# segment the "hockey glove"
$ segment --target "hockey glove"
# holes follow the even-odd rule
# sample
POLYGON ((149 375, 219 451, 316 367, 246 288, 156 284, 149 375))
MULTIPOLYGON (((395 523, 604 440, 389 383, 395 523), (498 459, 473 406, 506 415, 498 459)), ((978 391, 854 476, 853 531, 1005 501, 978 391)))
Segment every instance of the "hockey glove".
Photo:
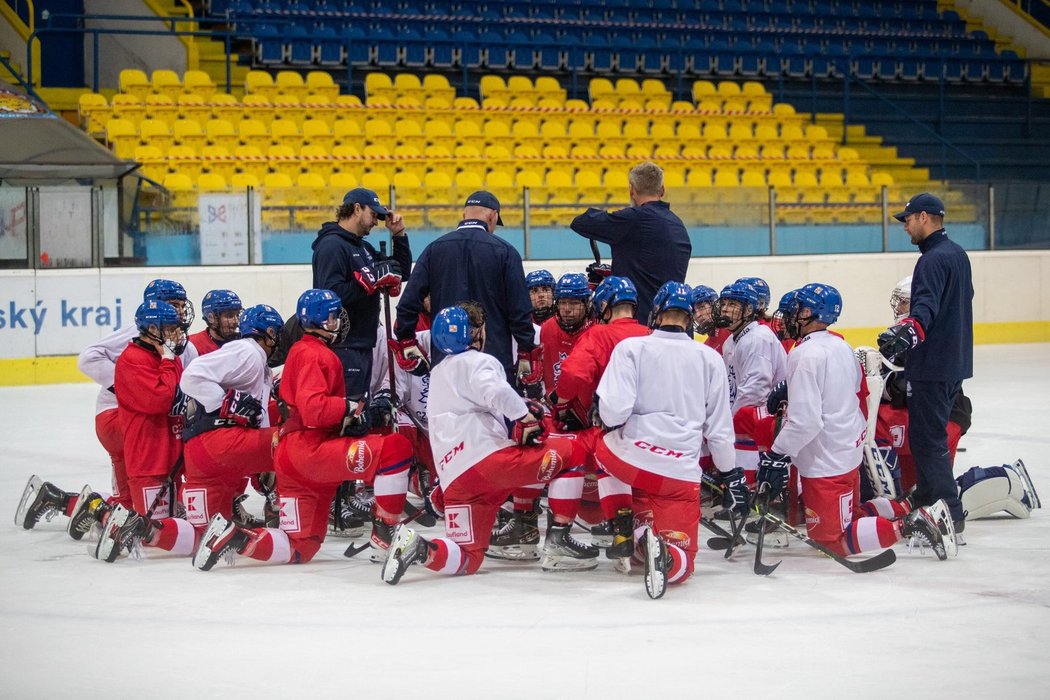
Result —
POLYGON ((740 466, 729 471, 718 474, 718 481, 722 489, 722 504, 725 509, 734 511, 742 517, 746 516, 748 510, 749 494, 744 471, 740 466))
POLYGON ((546 430, 542 421, 544 413, 542 407, 536 401, 526 401, 527 413, 512 423, 510 434, 511 439, 519 445, 524 446, 542 445, 546 439, 546 430))
POLYGON ((363 401, 356 401, 352 399, 346 399, 346 412, 343 419, 340 432, 340 436, 358 437, 366 435, 369 429, 369 425, 368 412, 363 401))
POLYGON ((423 352, 415 338, 411 338, 403 340, 389 340, 388 344, 400 369, 414 376, 420 377, 425 376, 429 373, 430 365, 426 356, 423 352))
POLYGON ((538 346, 529 351, 518 351, 516 371, 517 387, 520 394, 530 399, 538 399, 542 394, 542 349, 538 346))
POLYGON ((396 422, 395 409, 390 391, 385 389, 377 392, 375 396, 371 399, 368 409, 370 428, 375 429, 390 427, 396 422))
POLYGON ((385 292, 391 297, 397 297, 401 292, 402 274, 400 266, 397 261, 390 259, 385 259, 377 262, 374 267, 374 272, 376 280, 376 288, 385 292))
POLYGON ((230 421, 239 426, 253 428, 261 426, 262 405, 256 398, 249 393, 231 389, 226 394, 220 408, 219 414, 220 418, 230 421))
POLYGON ((768 490, 770 499, 776 498, 784 489, 787 482, 788 468, 791 462, 791 457, 772 451, 760 453, 759 464, 757 478, 760 490, 764 484, 768 490))
POLYGON ((611 266, 607 264, 595 262, 587 266, 586 270, 588 282, 593 288, 601 284, 606 278, 612 274, 611 266))
POLYGON ((766 405, 766 409, 770 415, 776 415, 780 409, 782 404, 786 404, 788 400, 787 380, 783 380, 774 386, 767 399, 766 405))
POLYGON ((902 320, 882 333, 878 337, 878 344, 879 350, 886 358, 891 359, 914 348, 924 340, 924 331, 915 319, 909 317, 902 320))

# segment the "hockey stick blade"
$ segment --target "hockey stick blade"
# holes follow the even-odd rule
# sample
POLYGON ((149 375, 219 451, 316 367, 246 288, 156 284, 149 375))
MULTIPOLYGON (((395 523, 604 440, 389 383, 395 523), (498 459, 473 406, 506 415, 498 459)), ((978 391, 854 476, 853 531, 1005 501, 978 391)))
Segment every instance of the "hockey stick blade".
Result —
POLYGON ((739 524, 737 524, 733 511, 729 509, 729 515, 732 532, 732 536, 730 540, 730 546, 725 550, 724 559, 730 559, 737 546, 745 541, 740 537, 747 520, 747 514, 746 512, 740 517, 739 524))
POLYGON ((760 525, 757 536, 755 557, 753 570, 756 575, 768 576, 773 573, 782 562, 778 561, 776 564, 770 565, 763 563, 761 559, 764 545, 765 528, 762 524, 762 520, 767 517, 770 495, 766 483, 760 487, 755 506, 759 516, 760 525))
POLYGON ((423 527, 432 527, 436 525, 437 521, 434 515, 423 508, 419 508, 411 504, 406 501, 403 510, 404 517, 399 524, 408 524, 412 522, 416 522, 423 527))
POLYGON ((827 557, 833 560, 855 573, 868 573, 888 567, 896 561, 896 553, 891 549, 887 549, 874 556, 861 560, 851 560, 842 556, 825 546, 803 534, 798 530, 775 516, 766 513, 762 517, 782 530, 819 551, 827 557))
POLYGON ((353 558, 370 547, 370 542, 366 541, 365 543, 359 546, 355 546, 354 544, 349 545, 344 552, 344 556, 348 558, 353 558))
MULTIPOLYGON (((720 551, 728 549, 732 541, 732 533, 726 530, 709 518, 701 517, 699 522, 717 536, 707 539, 707 547, 713 550, 720 551)), ((738 537, 737 545, 744 544, 746 541, 738 537)))

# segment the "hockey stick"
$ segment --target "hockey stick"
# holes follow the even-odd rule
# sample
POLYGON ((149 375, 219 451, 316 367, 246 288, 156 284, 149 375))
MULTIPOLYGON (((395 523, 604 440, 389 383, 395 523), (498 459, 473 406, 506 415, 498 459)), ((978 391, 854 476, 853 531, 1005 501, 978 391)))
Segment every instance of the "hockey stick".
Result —
POLYGON ((747 520, 747 510, 740 518, 738 525, 733 512, 730 508, 728 512, 732 534, 728 546, 725 551, 724 559, 730 559, 736 547, 745 541, 740 537, 747 520))
POLYGON ((596 264, 601 264, 601 258, 600 253, 598 247, 597 241, 593 239, 590 239, 590 247, 594 257, 596 264))
MULTIPOLYGON (((777 517, 766 512, 761 517, 789 534, 816 549, 826 556, 856 573, 867 573, 888 567, 896 560, 895 552, 891 549, 886 549, 878 554, 863 560, 854 561, 850 560, 827 547, 813 540, 798 530, 777 517)), ((757 570, 758 560, 756 557, 756 573, 761 573, 757 570)), ((760 537, 764 530, 760 528, 760 537)))
MULTIPOLYGON (((431 515, 423 509, 417 508, 406 502, 405 508, 410 510, 409 515, 405 518, 398 522, 398 525, 408 524, 418 520, 423 527, 431 527, 437 523, 435 519, 429 526, 421 517, 425 515, 431 515)), ((345 558, 353 558, 370 547, 370 539, 363 544, 359 545, 350 544, 344 552, 345 558)))
POLYGON ((756 551, 754 565, 754 572, 758 575, 767 576, 774 572, 781 562, 771 565, 764 564, 761 560, 764 543, 765 529, 763 521, 767 516, 770 497, 768 485, 764 483, 760 486, 756 501, 756 509, 759 515, 759 525, 756 544, 756 551))
MULTIPOLYGON (((395 360, 390 344, 394 336, 391 321, 390 296, 388 290, 383 291, 384 318, 387 340, 388 378, 391 397, 391 402, 395 410, 395 414, 392 418, 392 423, 391 430, 396 433, 399 432, 396 416, 396 411, 399 404, 396 388, 394 364, 395 360)), ((386 259, 386 241, 380 241, 380 255, 386 259)))
POLYGON ((169 513, 169 517, 175 517, 176 498, 175 479, 184 462, 184 457, 180 454, 168 476, 164 487, 159 490, 153 500, 149 508, 143 517, 147 520, 151 520, 154 511, 161 501, 161 496, 166 492, 170 493, 169 513))
MULTIPOLYGON (((700 517, 700 523, 717 536, 707 539, 707 543, 708 548, 716 551, 728 550, 733 542, 733 534, 720 526, 717 522, 705 517, 700 517)), ((747 542, 738 535, 735 541, 736 547, 747 542)))

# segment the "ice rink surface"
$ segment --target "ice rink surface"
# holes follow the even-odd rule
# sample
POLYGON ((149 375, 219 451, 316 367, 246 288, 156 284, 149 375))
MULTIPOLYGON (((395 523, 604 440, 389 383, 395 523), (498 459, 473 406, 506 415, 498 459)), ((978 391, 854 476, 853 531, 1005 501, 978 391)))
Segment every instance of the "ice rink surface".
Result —
MULTIPOLYGON (((66 490, 78 491, 85 482, 108 491, 109 461, 94 435, 95 385, 0 388, 0 557, 0 695, 5 698, 278 698, 595 698, 719 696, 789 698, 1045 698, 1050 670, 1050 510, 1036 511, 1030 520, 990 519, 968 523, 961 554, 945 563, 898 547, 898 562, 882 572, 854 574, 798 542, 763 557, 784 564, 768 579, 752 574, 753 547, 742 547, 729 562, 701 544, 695 577, 656 602, 646 597, 641 576, 623 577, 604 558, 596 572, 544 575, 536 564, 511 565, 488 561, 474 578, 445 578, 414 566, 396 588, 380 582, 378 565, 342 557, 347 540, 329 539, 313 562, 302 566, 262 566, 244 559, 203 574, 184 559, 149 552, 141 562, 123 558, 110 566, 88 556, 88 545, 69 540, 62 515, 28 532, 14 526, 12 518, 26 479, 34 473, 66 490)), ((963 385, 974 404, 973 427, 962 440, 955 471, 1024 459, 1040 496, 1050 506, 1050 345, 978 346, 975 377, 963 385)), ((252 510, 261 512, 261 498, 253 495, 252 510)))

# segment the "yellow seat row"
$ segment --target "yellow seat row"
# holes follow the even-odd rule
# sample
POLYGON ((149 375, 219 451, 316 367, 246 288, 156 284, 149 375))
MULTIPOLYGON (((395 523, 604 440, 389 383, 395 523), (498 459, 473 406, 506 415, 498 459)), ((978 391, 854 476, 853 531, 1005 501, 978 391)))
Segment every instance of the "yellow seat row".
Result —
POLYGON ((151 94, 164 94, 174 99, 183 94, 195 94, 206 98, 215 93, 217 88, 207 73, 199 70, 189 70, 184 73, 181 79, 175 71, 164 69, 154 70, 149 78, 144 71, 136 69, 123 69, 118 76, 119 92, 143 98, 151 94))

